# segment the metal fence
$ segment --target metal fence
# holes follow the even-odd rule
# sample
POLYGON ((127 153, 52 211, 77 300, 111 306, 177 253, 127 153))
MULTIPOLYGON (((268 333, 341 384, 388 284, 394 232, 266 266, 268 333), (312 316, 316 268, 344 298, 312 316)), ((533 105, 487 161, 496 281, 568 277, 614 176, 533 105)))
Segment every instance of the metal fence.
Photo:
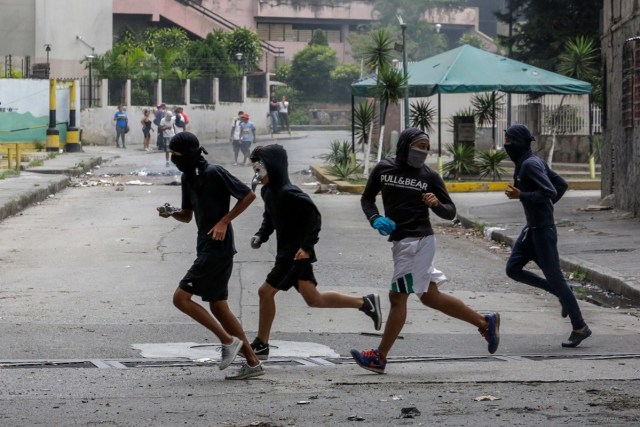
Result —
POLYGON ((207 79, 190 80, 190 104, 214 104, 213 91, 213 80, 209 78, 207 79))
POLYGON ((102 101, 100 97, 101 80, 89 80, 88 76, 80 79, 80 108, 82 109, 96 107, 102 107, 102 101))

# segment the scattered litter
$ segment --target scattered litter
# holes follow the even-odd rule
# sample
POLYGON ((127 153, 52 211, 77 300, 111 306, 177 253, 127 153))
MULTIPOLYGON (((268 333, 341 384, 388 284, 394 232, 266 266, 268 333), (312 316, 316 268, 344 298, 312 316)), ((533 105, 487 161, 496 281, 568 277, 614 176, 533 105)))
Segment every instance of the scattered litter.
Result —
POLYGON ((318 395, 311 395, 313 396, 309 396, 308 399, 313 400, 318 399, 318 395))
POLYGON ((304 186, 316 186, 316 187, 321 184, 320 183, 316 181, 312 182, 307 182, 301 184, 304 186))
POLYGON ((154 184, 151 183, 143 182, 139 180, 131 180, 133 181, 127 181, 126 184, 127 185, 146 186, 150 186, 154 184))
POLYGON ((489 249, 495 250, 500 249, 502 248, 499 246, 490 246, 489 249))
POLYGON ((307 400, 302 400, 304 401, 298 401, 297 404, 300 405, 306 405, 311 403, 311 402, 307 400))
POLYGON ((399 400, 403 400, 403 396, 401 395, 392 395, 392 400, 398 401, 399 400))
POLYGON ((365 421, 365 418, 362 417, 357 415, 351 415, 353 416, 349 416, 348 419, 350 421, 365 421))
POLYGON ((147 176, 149 173, 146 169, 142 168, 144 169, 133 171, 135 172, 131 172, 131 175, 140 176, 147 176))
POLYGON ((415 407, 407 407, 401 409, 401 412, 398 418, 414 418, 421 415, 421 412, 415 407))
POLYGON ((196 359, 195 362, 200 363, 209 363, 213 362, 213 359, 209 358, 199 358, 201 359, 196 359))
POLYGON ((123 183, 118 182, 116 185, 116 191, 124 191, 125 189, 125 187, 123 183))
POLYGON ((476 401, 490 401, 501 400, 501 398, 490 395, 482 395, 484 396, 479 396, 473 399, 476 401))
POLYGON ((599 205, 587 205, 587 207, 581 210, 586 211, 602 211, 609 210, 613 209, 609 206, 599 205))
POLYGON ((300 172, 304 175, 310 175, 314 172, 311 171, 313 170, 309 168, 310 169, 305 169, 300 172))
POLYGON ((504 228, 496 227, 486 227, 484 230, 484 238, 487 240, 491 240, 492 238, 492 234, 495 232, 499 231, 503 231, 505 230, 504 228))

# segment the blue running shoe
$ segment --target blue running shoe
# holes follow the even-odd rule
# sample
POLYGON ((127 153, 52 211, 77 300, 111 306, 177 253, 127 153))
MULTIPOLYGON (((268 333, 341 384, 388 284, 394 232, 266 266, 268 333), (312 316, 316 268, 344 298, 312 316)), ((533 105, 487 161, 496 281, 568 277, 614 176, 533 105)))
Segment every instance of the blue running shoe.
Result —
POLYGON ((497 313, 491 313, 493 314, 484 315, 488 322, 488 327, 484 330, 479 329, 479 331, 488 343, 488 350, 490 354, 494 354, 497 350, 499 345, 500 340, 499 335, 500 319, 500 315, 497 313))
POLYGON ((386 366, 386 360, 380 353, 378 349, 365 350, 361 352, 354 349, 353 348, 350 352, 352 356, 359 366, 363 368, 379 374, 383 374, 386 366))

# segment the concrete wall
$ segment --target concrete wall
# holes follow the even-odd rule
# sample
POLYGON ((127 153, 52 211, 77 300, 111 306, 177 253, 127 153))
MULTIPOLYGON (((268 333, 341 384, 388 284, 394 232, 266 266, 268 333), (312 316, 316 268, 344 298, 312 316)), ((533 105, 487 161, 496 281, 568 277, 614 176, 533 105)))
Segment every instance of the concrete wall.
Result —
POLYGON ((0 55, 30 56, 32 64, 47 63, 45 45, 50 45, 49 61, 51 69, 50 77, 63 78, 76 78, 87 74, 80 62, 85 56, 91 54, 92 50, 77 39, 78 34, 94 48, 96 53, 103 53, 112 47, 112 0, 3 0, 2 5, 3 9, 0 15, 0 26, 2 33, 0 40, 0 55))
MULTIPOLYGON (((197 135, 201 140, 228 139, 233 118, 237 116, 239 109, 250 114, 250 120, 257 126, 258 142, 261 136, 269 133, 269 126, 266 115, 268 111, 268 100, 261 98, 248 98, 242 103, 228 103, 222 102, 217 105, 191 105, 183 106, 190 120, 187 130, 197 135)), ((82 144, 97 145, 110 145, 115 144, 115 124, 112 120, 117 109, 114 105, 109 107, 85 109, 80 112, 82 127, 82 144)), ((127 137, 127 143, 142 143, 143 136, 139 122, 143 115, 143 109, 153 107, 137 106, 128 106, 127 111, 131 130, 127 137)), ((152 145, 155 140, 156 134, 155 131, 152 135, 152 145)), ((172 109, 176 106, 168 105, 172 109)), ((153 121, 153 113, 151 117, 153 121)))
MULTIPOLYGON (((622 100, 623 52, 625 41, 640 34, 640 6, 637 1, 619 0, 604 1, 603 16, 603 34, 601 42, 605 71, 606 117, 602 120, 607 123, 603 130, 602 163, 602 198, 613 193, 616 207, 631 212, 636 216, 640 216, 640 192, 636 189, 640 188, 640 120, 634 119, 633 127, 625 128, 623 122, 622 100)), ((640 95, 635 94, 634 104, 638 102, 640 95)), ((633 87, 637 88, 640 82, 636 80, 633 87)), ((634 111, 634 116, 638 118, 638 111, 634 111)))

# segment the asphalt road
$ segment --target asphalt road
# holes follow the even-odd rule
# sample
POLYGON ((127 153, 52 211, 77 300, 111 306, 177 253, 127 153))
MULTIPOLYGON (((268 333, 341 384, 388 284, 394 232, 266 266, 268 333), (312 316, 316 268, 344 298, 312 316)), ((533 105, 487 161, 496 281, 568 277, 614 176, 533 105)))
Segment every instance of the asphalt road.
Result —
MULTIPOLYGON (((281 356, 264 363, 268 374, 254 381, 227 382, 216 365, 215 337, 176 310, 171 303, 172 292, 194 257, 195 225, 157 217, 156 207, 168 201, 179 206, 180 192, 174 169, 165 167, 163 154, 141 152, 141 144, 128 144, 128 151, 88 147, 112 159, 91 175, 74 180, 74 186, 0 223, 0 425, 202 426, 291 426, 344 425, 362 418, 367 425, 596 425, 635 426, 640 425, 640 325, 638 308, 621 310, 580 302, 594 335, 577 349, 561 349, 560 344, 571 329, 555 299, 507 279, 503 272, 508 250, 445 221, 436 221, 438 243, 437 266, 451 279, 445 289, 481 312, 499 311, 502 317, 501 346, 495 356, 486 353, 486 344, 473 327, 422 307, 412 298, 407 323, 394 349, 385 375, 377 375, 356 367, 348 357, 349 349, 373 347, 379 341, 369 319, 355 310, 309 309, 294 291, 280 295, 272 339, 281 343, 281 356), (422 414, 412 419, 398 419, 403 408, 416 407, 422 414), (195 344, 204 358, 190 357, 195 344)), ((289 153, 291 179, 310 192, 323 215, 316 270, 320 288, 354 294, 381 293, 385 315, 388 310, 387 283, 392 270, 390 244, 369 227, 359 207, 359 196, 344 194, 315 194, 314 178, 303 173, 327 151, 331 140, 349 138, 345 132, 324 132, 282 142, 289 153)), ((258 199, 234 224, 238 252, 231 282, 230 303, 252 340, 257 328, 258 302, 257 291, 273 261, 274 241, 259 250, 250 250, 249 239, 259 227, 263 205, 258 199)), ((230 146, 206 142, 210 160, 220 163, 248 183, 252 168, 231 165, 230 146)))

